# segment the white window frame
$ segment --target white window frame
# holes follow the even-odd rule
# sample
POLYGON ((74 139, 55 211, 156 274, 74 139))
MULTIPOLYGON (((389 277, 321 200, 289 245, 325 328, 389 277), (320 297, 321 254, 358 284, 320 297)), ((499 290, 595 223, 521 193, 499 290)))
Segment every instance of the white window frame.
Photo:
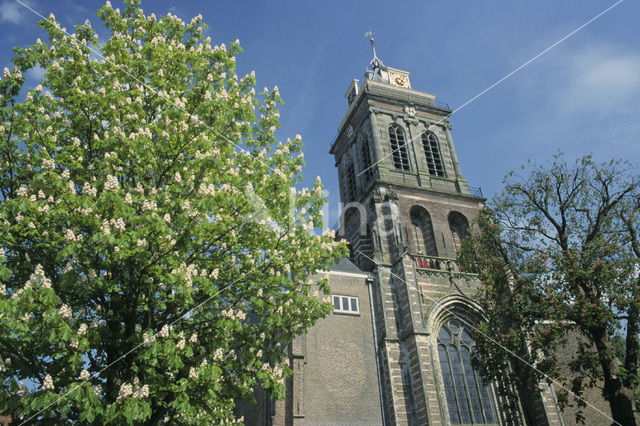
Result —
POLYGON ((334 307, 334 313, 346 314, 355 315, 360 315, 359 307, 360 308, 358 297, 345 295, 333 294, 332 297, 332 303, 334 307), (335 308, 335 299, 339 297, 339 301, 340 308, 335 308), (345 297, 348 301, 348 309, 343 309, 345 297), (353 302, 354 300, 356 305, 356 310, 352 310, 353 302))

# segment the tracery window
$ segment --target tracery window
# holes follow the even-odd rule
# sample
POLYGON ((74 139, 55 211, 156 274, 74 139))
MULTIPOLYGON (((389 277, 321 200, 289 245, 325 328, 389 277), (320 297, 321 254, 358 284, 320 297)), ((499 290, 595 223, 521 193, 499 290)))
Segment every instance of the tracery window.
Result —
POLYGON ((474 343, 471 327, 455 319, 450 319, 441 326, 438 336, 438 351, 449 416, 451 424, 498 424, 498 418, 496 414, 491 387, 483 381, 479 373, 472 368, 471 357, 474 347, 474 343))
POLYGON ((443 166, 442 157, 440 152, 438 140, 435 134, 431 132, 424 132, 422 135, 422 140, 425 156, 427 161, 427 165, 430 175, 441 177, 445 177, 445 171, 443 166))
POLYGON ((399 125, 391 125, 388 130, 393 160, 395 168, 400 170, 409 171, 410 169, 407 145, 404 132, 399 125))

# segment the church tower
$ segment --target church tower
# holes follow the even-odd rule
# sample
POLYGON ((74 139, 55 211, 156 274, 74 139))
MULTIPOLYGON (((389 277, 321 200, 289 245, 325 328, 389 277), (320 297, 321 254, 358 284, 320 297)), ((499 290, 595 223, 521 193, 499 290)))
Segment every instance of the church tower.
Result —
MULTIPOLYGON (((471 299, 479 284, 475 275, 456 260, 461 240, 466 235, 471 221, 483 206, 484 199, 479 189, 470 187, 462 175, 451 136, 450 107, 436 101, 435 95, 412 89, 409 72, 385 66, 376 55, 374 41, 372 37, 373 59, 363 81, 353 80, 346 93, 348 109, 338 128, 338 135, 331 146, 339 176, 342 210, 339 233, 350 243, 351 260, 373 278, 374 343, 381 384, 380 389, 385 424, 433 425, 440 424, 520 424, 500 411, 496 392, 474 371, 469 360, 473 349, 473 325, 479 313, 471 299)), ((552 407, 539 407, 539 412, 526 415, 537 424, 547 424, 552 407)))
POLYGON ((457 260, 461 242, 478 212, 484 207, 482 193, 463 179, 451 136, 450 107, 437 102, 434 95, 412 89, 409 72, 385 66, 377 56, 372 38, 373 61, 362 82, 354 79, 346 93, 347 109, 331 148, 339 174, 342 209, 339 234, 350 243, 351 257, 319 274, 328 280, 334 310, 287 346, 293 376, 287 379, 285 400, 274 401, 257 389, 254 402, 243 403, 236 411, 245 415, 246 424, 281 426, 312 425, 416 425, 443 426, 468 424, 561 426, 563 422, 552 388, 541 382, 542 394, 516 390, 507 381, 499 385, 521 396, 518 408, 508 408, 496 391, 495 384, 485 383, 470 363, 474 348, 475 325, 482 314, 472 298, 480 285, 477 274, 457 260))

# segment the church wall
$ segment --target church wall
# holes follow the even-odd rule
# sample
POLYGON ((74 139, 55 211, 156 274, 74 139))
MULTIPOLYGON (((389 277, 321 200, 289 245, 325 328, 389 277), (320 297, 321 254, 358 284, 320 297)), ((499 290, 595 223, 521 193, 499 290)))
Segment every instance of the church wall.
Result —
POLYGON ((292 346, 292 364, 294 368, 294 378, 291 391, 292 425, 362 425, 381 424, 381 410, 368 289, 365 274, 351 275, 332 271, 329 275, 329 283, 333 294, 358 297, 359 311, 358 315, 333 313, 317 322, 306 335, 298 337, 292 346))
POLYGON ((456 258, 457 254, 455 250, 455 246, 449 224, 448 217, 451 212, 455 211, 459 212, 465 216, 470 224, 482 206, 480 199, 463 197, 435 192, 426 192, 422 190, 397 189, 399 209, 402 223, 408 225, 411 223, 410 216, 410 211, 413 206, 417 205, 422 207, 430 214, 433 226, 438 254, 439 257, 443 257, 456 258))
POLYGON ((410 376, 410 383, 414 396, 415 403, 414 412, 416 423, 422 425, 428 423, 428 403, 425 392, 424 379, 424 373, 420 362, 421 358, 420 349, 415 335, 407 341, 408 358, 410 368, 409 372, 410 376))

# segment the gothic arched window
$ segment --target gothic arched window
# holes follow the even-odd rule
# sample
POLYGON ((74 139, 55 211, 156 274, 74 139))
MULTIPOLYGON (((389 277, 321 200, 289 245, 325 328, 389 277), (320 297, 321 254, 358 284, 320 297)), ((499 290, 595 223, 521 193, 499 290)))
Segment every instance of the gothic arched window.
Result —
POLYGON ((428 256, 437 256, 437 252, 432 222, 429 213, 423 208, 419 206, 413 206, 410 211, 410 216, 412 228, 412 236, 416 242, 416 248, 419 252, 427 255, 428 256))
POLYGON ((497 424, 498 420, 495 409, 491 387, 484 383, 479 373, 472 368, 471 357, 474 347, 472 329, 467 325, 455 319, 450 319, 441 326, 438 336, 438 352, 449 416, 451 424, 497 424))
POLYGON ((441 153, 440 152, 438 140, 435 134, 431 132, 424 132, 422 135, 422 140, 425 156, 427 161, 427 165, 430 175, 433 175, 441 177, 445 176, 441 153))
POLYGON ((354 200, 356 196, 356 177, 353 162, 350 157, 348 158, 345 170, 346 170, 346 194, 349 201, 354 200))
POLYGON ((390 126, 388 130, 394 165, 396 169, 408 171, 410 169, 409 162, 407 145, 404 132, 400 126, 395 124, 390 126))
POLYGON ((361 142, 361 151, 363 171, 364 176, 367 181, 373 176, 372 158, 371 157, 369 142, 368 137, 364 136, 361 142))
POLYGON ((469 225, 467 218, 462 214, 456 211, 452 211, 448 216, 449 224, 451 231, 456 250, 456 253, 459 253, 461 245, 461 241, 466 237, 468 233, 469 225))

